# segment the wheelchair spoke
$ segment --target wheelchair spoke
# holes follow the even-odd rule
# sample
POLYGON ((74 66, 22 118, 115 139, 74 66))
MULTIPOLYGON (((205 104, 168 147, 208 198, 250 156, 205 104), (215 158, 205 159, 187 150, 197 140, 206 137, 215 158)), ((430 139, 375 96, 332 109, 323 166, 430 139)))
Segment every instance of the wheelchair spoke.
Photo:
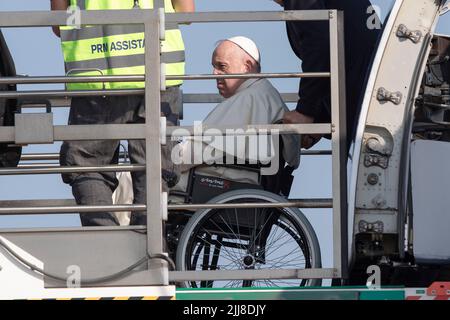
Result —
POLYGON ((236 288, 240 287, 240 285, 241 281, 239 280, 233 280, 229 282, 231 284, 227 287, 232 288, 236 288))
MULTIPOLYGON (((272 216, 273 215, 273 211, 272 210, 269 216, 264 223, 263 227, 262 225, 258 233, 253 239, 253 244, 252 242, 251 247, 255 247, 256 240, 264 229, 264 228, 272 216)), ((256 225, 256 211, 255 213, 255 227, 256 225)), ((253 229, 256 231, 256 228, 253 229)))
POLYGON ((271 244, 276 240, 270 240, 271 238, 273 239, 277 239, 276 237, 278 232, 283 229, 279 228, 276 228, 274 232, 270 234, 266 242, 267 242, 266 245, 267 246, 273 245, 271 244))
POLYGON ((239 235, 241 235, 240 228, 238 220, 238 217, 237 208, 234 208, 236 223, 237 221, 237 231, 239 235))
POLYGON ((270 268, 285 268, 283 269, 290 268, 297 268, 304 267, 305 263, 305 259, 301 256, 298 255, 293 257, 292 256, 290 260, 282 260, 287 257, 291 256, 287 254, 287 255, 282 256, 273 258, 274 259, 266 259, 265 264, 265 268, 263 269, 270 268))
POLYGON ((268 244, 268 246, 270 246, 275 243, 284 238, 289 234, 285 232, 285 233, 282 232, 284 229, 278 226, 279 227, 275 228, 275 232, 269 236, 267 240, 268 244), (279 235, 277 234, 279 231, 279 235))
POLYGON ((265 286, 270 287, 276 287, 287 286, 291 286, 294 284, 299 283, 295 280, 290 280, 278 279, 276 280, 264 280, 265 286))
MULTIPOLYGON (((273 240, 269 242, 271 243, 270 244, 274 243, 275 241, 279 241, 279 240, 287 235, 290 235, 294 240, 298 240, 296 239, 298 235, 297 234, 293 235, 294 231, 292 231, 292 226, 290 225, 286 227, 284 227, 283 228, 282 223, 279 219, 278 224, 274 224, 279 228, 276 228, 273 237, 272 236, 273 240), (281 234, 278 238, 275 238, 275 236, 278 230, 280 230, 281 234), (285 231, 285 233, 281 232, 284 231, 285 231), (287 231, 290 230, 291 232, 287 231)), ((269 237, 270 239, 270 236, 269 237)))
MULTIPOLYGON (((296 234, 294 230, 289 226, 284 226, 280 224, 278 227, 280 229, 285 231, 285 235, 290 235, 293 239, 299 246, 301 250, 301 251, 305 251, 304 245, 302 239, 303 236, 300 234, 296 234)), ((280 240, 285 237, 282 237, 272 241, 271 244, 276 241, 280 240)))
POLYGON ((191 265, 196 265, 201 252, 204 246, 203 243, 200 243, 196 250, 196 251, 193 257, 193 261, 192 261, 191 265))
POLYGON ((254 224, 253 233, 252 240, 253 238, 253 243, 249 244, 253 247, 254 247, 256 236, 255 234, 257 229, 257 222, 256 218, 257 214, 256 207, 254 210, 254 224))
MULTIPOLYGON (((203 238, 199 235, 197 235, 197 238, 203 243, 205 243, 211 246, 215 246, 215 244, 207 241, 207 240, 203 238)), ((232 254, 227 250, 226 251, 230 257, 234 258, 232 254)), ((207 230, 206 232, 208 232, 207 230)), ((231 262, 231 259, 230 260, 231 262)))
MULTIPOLYGON (((272 250, 271 252, 267 251, 267 256, 266 263, 268 263, 272 261, 279 261, 280 264, 284 265, 289 262, 293 261, 298 258, 303 261, 305 261, 305 259, 304 255, 299 248, 292 248, 290 252, 287 252, 282 255, 276 256, 275 255, 274 257, 275 253, 277 249, 271 248, 272 250), (287 257, 291 258, 290 260, 286 261, 282 261, 282 259, 289 258, 287 257), (274 256, 273 258, 269 259, 270 256, 274 256), (295 256, 294 253, 298 253, 295 256)), ((284 247, 284 243, 283 245, 279 246, 279 248, 284 247)))
MULTIPOLYGON (((213 218, 211 221, 218 229, 225 234, 227 234, 214 220, 213 218)), ((232 250, 234 254, 234 257, 239 260, 239 253, 237 253, 233 250, 232 250)), ((246 249, 241 245, 243 244, 237 244, 239 248, 239 249, 244 250, 246 249)), ((235 240, 240 240, 239 238, 235 240)), ((232 247, 231 247, 231 249, 235 249, 232 247)), ((227 247, 225 244, 224 247, 227 247)), ((229 225, 228 227, 230 228, 229 225)), ((230 230, 233 232, 231 229, 230 230)), ((207 231, 206 229, 205 231, 207 231)))
POLYGON ((293 238, 289 238, 289 234, 285 233, 281 233, 276 239, 272 239, 270 238, 275 238, 275 234, 277 233, 280 228, 273 228, 273 225, 271 230, 275 229, 274 234, 273 232, 274 236, 273 237, 271 233, 265 242, 267 242, 264 247, 260 248, 256 253, 259 254, 265 251, 267 256, 269 254, 269 250, 272 249, 272 251, 278 250, 278 249, 283 247, 287 244, 293 243, 292 242, 293 238), (277 247, 273 248, 274 243, 279 241, 279 240, 287 238, 288 238, 288 240, 283 242, 282 243, 277 245, 277 247), (271 239, 270 241, 268 240, 271 239))
MULTIPOLYGON (((214 220, 215 219, 211 219, 211 221, 222 233, 226 235, 226 234, 230 234, 228 233, 219 226, 214 220)), ((207 231, 209 230, 204 229, 205 231, 206 232, 207 232, 212 235, 211 232, 207 231)), ((243 248, 239 248, 242 249, 243 251, 243 248)))
MULTIPOLYGON (((236 261, 231 261, 231 262, 225 265, 220 265, 221 268, 219 269, 224 270, 233 270, 230 267, 234 265, 236 265, 236 261)), ((241 267, 240 265, 239 267, 241 267)))
POLYGON ((301 256, 297 255, 293 255, 291 251, 291 254, 287 254, 282 256, 275 257, 266 260, 266 264, 271 266, 272 267, 276 265, 282 267, 284 267, 291 262, 296 261, 299 263, 298 258, 302 259, 301 256))
MULTIPOLYGON (((268 250, 272 249, 272 252, 276 250, 277 250, 285 245, 290 243, 289 241, 285 241, 280 244, 277 244, 277 247, 273 247, 275 243, 273 240, 271 243, 266 244, 266 246, 264 247, 269 248, 266 251, 266 255, 267 255, 271 252, 268 250)), ((274 241, 277 241, 285 238, 289 236, 286 234, 284 234, 276 240, 274 241)), ((292 239, 291 240, 292 242, 292 239)))
MULTIPOLYGON (((268 255, 275 252, 279 249, 288 245, 292 242, 288 241, 285 241, 275 246, 265 246, 268 248, 266 252, 266 255, 268 255)), ((286 235, 281 238, 280 239, 280 240, 287 237, 287 235, 286 235)), ((294 250, 297 249, 299 248, 294 248, 294 250)))
MULTIPOLYGON (((279 261, 278 259, 278 262, 274 263, 269 266, 272 268, 297 268, 301 267, 297 260, 295 263, 291 263, 296 260, 294 259, 292 259, 288 261, 279 261)), ((273 261, 275 262, 275 260, 271 260, 273 261)))
POLYGON ((230 225, 226 222, 222 215, 220 215, 220 217, 224 223, 232 233, 235 237, 236 240, 241 240, 241 237, 237 236, 230 225))
POLYGON ((299 260, 305 261, 305 258, 303 254, 299 254, 298 252, 298 248, 295 248, 288 253, 275 257, 274 257, 271 259, 267 259, 267 261, 273 261, 282 259, 286 258, 290 258, 291 259, 285 262, 288 262, 293 261, 297 256, 301 259, 299 260), (294 256, 294 253, 297 252, 297 255, 294 256))
MULTIPOLYGON (((311 228, 305 218, 297 209, 285 208, 253 208, 210 209, 203 209, 197 212, 195 220, 183 232, 182 239, 185 247, 180 247, 177 256, 184 260, 177 260, 177 265, 185 266, 189 270, 238 270, 303 269, 318 265, 317 258, 320 266, 320 255, 309 255, 318 246, 314 240, 315 235, 311 236, 311 228)), ((253 286, 259 287, 301 286, 314 284, 318 282, 310 279, 293 279, 225 280, 192 281, 187 284, 196 287, 219 287, 232 288, 253 286)), ((226 196, 217 199, 218 203, 234 203, 270 202, 281 201, 281 198, 266 192, 246 190, 242 193, 232 191, 226 196)))
MULTIPOLYGON (((227 247, 226 246, 222 246, 225 250, 227 255, 228 255, 230 261, 239 261, 239 260, 238 256, 235 255, 233 251, 233 253, 229 251, 227 250, 229 249, 225 249, 227 247)), ((205 239, 200 237, 200 235, 197 235, 197 238, 201 241, 210 245, 213 246, 214 244, 205 240, 205 239)), ((205 230, 205 232, 206 232, 212 236, 212 235, 209 231, 205 230)))

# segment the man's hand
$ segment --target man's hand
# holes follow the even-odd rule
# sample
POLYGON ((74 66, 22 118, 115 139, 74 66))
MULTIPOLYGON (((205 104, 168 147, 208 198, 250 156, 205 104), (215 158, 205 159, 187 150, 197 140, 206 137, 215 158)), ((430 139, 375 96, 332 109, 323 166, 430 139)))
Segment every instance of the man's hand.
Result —
MULTIPOLYGON (((172 0, 172 4, 175 11, 175 12, 180 13, 190 13, 195 12, 195 0, 172 0)), ((186 23, 184 24, 190 25, 190 23, 186 23)))
POLYGON ((279 3, 279 5, 284 7, 284 0, 274 0, 278 5, 279 3))
POLYGON ((294 110, 295 111, 290 111, 285 113, 283 118, 283 122, 287 124, 291 124, 308 123, 314 123, 314 118, 305 115, 299 112, 294 110))
POLYGON ((172 4, 176 12, 187 12, 185 13, 194 12, 195 10, 195 4, 194 0, 172 0, 172 4))
MULTIPOLYGON (((314 118, 305 115, 299 112, 294 110, 295 111, 289 111, 284 114, 283 123, 290 124, 307 124, 314 123, 314 118)), ((321 139, 322 135, 318 134, 313 134, 315 135, 302 135, 301 143, 301 147, 307 149, 311 148, 314 145, 321 139)))

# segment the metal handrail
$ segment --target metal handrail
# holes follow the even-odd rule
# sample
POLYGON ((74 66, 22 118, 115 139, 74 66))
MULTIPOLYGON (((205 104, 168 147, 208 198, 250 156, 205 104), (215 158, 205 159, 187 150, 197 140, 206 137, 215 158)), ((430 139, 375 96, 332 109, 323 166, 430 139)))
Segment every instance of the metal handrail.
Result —
POLYGON ((54 98, 77 97, 106 96, 116 96, 139 95, 143 95, 146 91, 143 89, 114 89, 112 90, 76 90, 72 91, 58 90, 46 90, 24 91, 18 91, 0 92, 0 98, 10 99, 21 98, 54 98))
MULTIPOLYGON (((230 136, 252 136, 262 134, 331 134, 335 130, 332 124, 283 124, 261 125, 235 126, 214 126, 214 128, 205 125, 201 126, 189 126, 167 127, 164 136, 169 137, 206 136, 220 136, 224 133, 230 136), (207 132, 208 129, 214 129, 207 132)), ((104 124, 102 125, 84 125, 54 126, 54 141, 104 140, 137 139, 145 139, 145 124, 104 124)), ((0 142, 14 143, 15 135, 15 131, 14 127, 0 127, 0 142)))
POLYGON ((223 22, 258 22, 273 21, 277 22, 282 21, 295 21, 299 20, 304 21, 325 21, 330 20, 332 14, 335 10, 308 10, 304 11, 286 11, 276 12, 260 11, 244 12, 240 11, 218 12, 207 12, 185 13, 179 13, 167 14, 165 19, 166 23, 174 23, 187 24, 192 23, 223 22))
MULTIPOLYGON (((58 153, 24 153, 21 157, 21 161, 30 161, 59 160, 60 154, 58 153)), ((301 153, 302 156, 323 155, 331 155, 331 150, 302 150, 301 153)), ((121 152, 119 155, 119 158, 123 158, 125 157, 125 153, 121 152)))
MULTIPOLYGON (((48 101, 44 102, 24 100, 19 100, 19 104, 22 109, 29 108, 47 108, 49 103, 52 108, 69 108, 71 100, 67 97, 57 98, 49 97, 48 101)), ((219 103, 225 100, 220 94, 208 93, 183 93, 182 100, 182 104, 213 103, 219 103)), ((284 92, 280 94, 282 98, 285 103, 297 103, 299 99, 298 92, 292 93, 288 93, 284 92)))
MULTIPOLYGON (((139 204, 127 205, 123 204, 111 205, 77 205, 69 206, 65 205, 24 207, 13 207, 9 206, 21 201, 8 201, 8 207, 3 207, 0 200, 0 216, 5 215, 30 215, 53 214, 57 214, 101 212, 107 211, 111 212, 130 211, 145 211, 148 207, 143 204, 139 204)), ((277 208, 290 207, 314 209, 319 209, 332 208, 332 199, 294 199, 285 202, 269 203, 240 203, 218 204, 209 203, 207 204, 168 204, 168 210, 178 211, 183 210, 216 209, 227 209, 242 208, 246 209, 251 208, 277 208)))
MULTIPOLYGON (((273 12, 263 11, 241 12, 206 12, 184 13, 176 13, 166 14, 165 19, 166 23, 175 23, 184 24, 214 22, 235 22, 294 21, 300 20, 305 21, 328 21, 335 18, 331 15, 337 11, 333 10, 308 10, 306 11, 291 11, 273 12)), ((0 13, 0 27, 42 27, 66 25, 69 15, 63 11, 57 11, 53 12, 45 11, 23 12, 12 11, 0 13)), ((108 10, 82 11, 82 25, 126 24, 142 24, 149 23, 153 16, 154 10, 143 9, 130 14, 130 10, 108 10)))
MULTIPOLYGON (((89 83, 102 82, 125 82, 129 81, 134 82, 138 81, 143 82, 146 76, 54 76, 52 77, 8 77, 0 78, 0 84, 21 84, 72 83, 81 83, 85 82, 89 83)), ((117 89, 115 90, 91 90, 69 91, 65 90, 25 91, 14 91, 0 92, 0 98, 37 98, 70 97, 86 97, 94 95, 120 96, 123 95, 141 95, 145 93, 145 89, 117 89)), ((271 73, 239 74, 213 75, 208 74, 198 75, 183 75, 166 76, 166 80, 204 80, 227 79, 284 78, 330 78, 330 72, 319 72, 317 73, 271 73)))
POLYGON ((61 166, 56 167, 52 166, 45 166, 30 168, 10 168, 0 169, 0 176, 9 175, 19 175, 42 174, 50 174, 73 173, 103 172, 126 172, 145 171, 145 165, 130 165, 123 164, 119 165, 99 166, 84 167, 82 166, 67 166, 69 167, 61 166))
MULTIPOLYGON (((0 77, 0 84, 47 84, 51 83, 55 84, 68 83, 84 83, 107 82, 145 82, 145 75, 135 75, 117 76, 111 75, 109 76, 57 76, 35 77, 25 77, 21 76, 17 77, 0 77)), ((256 78, 260 79, 265 78, 325 78, 330 77, 330 72, 311 72, 309 73, 302 72, 298 73, 259 73, 211 75, 212 74, 182 75, 167 75, 166 80, 205 80, 228 79, 247 79, 256 78)))
POLYGON ((92 213, 108 211, 114 212, 127 211, 144 211, 147 207, 144 205, 124 205, 96 206, 78 205, 73 206, 53 206, 31 207, 0 208, 0 215, 34 215, 51 214, 74 213, 87 213, 94 212, 92 213))
MULTIPOLYGON (((205 80, 223 78, 277 78, 330 77, 331 81, 332 119, 333 123, 328 124, 248 126, 245 129, 279 130, 279 133, 291 133, 298 134, 309 133, 332 134, 333 186, 333 198, 331 202, 333 209, 333 217, 334 269, 311 270, 311 277, 317 276, 316 270, 325 277, 340 277, 346 274, 346 218, 343 214, 345 210, 346 191, 340 187, 346 185, 342 166, 345 146, 341 146, 345 138, 344 127, 345 116, 340 115, 339 106, 345 105, 345 82, 340 71, 343 67, 343 52, 342 15, 334 10, 313 11, 260 12, 237 12, 177 13, 166 15, 166 22, 191 23, 253 21, 293 21, 297 20, 316 21, 330 21, 330 73, 307 73, 240 75, 202 75, 168 76, 164 79, 205 80)), ((129 23, 134 24, 144 24, 146 37, 146 76, 141 79, 146 82, 146 89, 128 90, 46 91, 4 92, 0 94, 1 98, 36 97, 65 97, 101 95, 122 95, 145 94, 147 124, 129 125, 133 133, 129 133, 119 125, 103 125, 109 128, 107 133, 103 133, 101 126, 93 126, 93 132, 84 132, 82 126, 55 126, 55 140, 81 140, 100 139, 107 136, 111 139, 118 139, 121 134, 125 137, 146 140, 147 151, 159 147, 160 138, 154 139, 160 136, 158 118, 151 115, 159 112, 159 84, 160 51, 158 31, 159 19, 156 10, 123 10, 103 11, 83 11, 83 24, 92 25, 129 23), (117 133, 113 129, 123 129, 117 133), (77 133, 75 138, 70 133, 77 133), (96 133, 98 138, 92 138, 96 133)), ((147 206, 142 205, 119 206, 82 206, 64 207, 68 210, 91 212, 95 210, 104 211, 107 207, 112 211, 121 211, 125 208, 130 211, 147 210, 147 252, 161 252, 162 248, 161 204, 161 194, 147 192, 147 206)), ((65 25, 68 15, 64 12, 37 12, 31 13, 9 12, 0 14, 0 27, 49 26, 65 25)), ((153 168, 147 171, 147 185, 160 185, 161 177, 159 173, 161 166, 159 153, 149 153, 144 168, 153 168)), ((301 205, 300 201, 272 204, 231 204, 169 205, 168 209, 192 208, 190 209, 229 206, 287 206, 301 205)), ((26 81, 30 84, 45 80, 51 80, 57 83, 82 82, 99 82, 99 78, 87 77, 64 79, 64 77, 36 77, 27 79, 21 78, 2 80, 26 81)), ((14 128, 0 128, 0 142, 9 142, 14 140, 14 128)), ((11 212, 11 209, 29 213, 38 207, 29 208, 1 208, 0 212, 11 212)), ((126 79, 115 76, 101 79, 108 81, 136 81, 136 77, 126 79)), ((325 201, 309 205, 323 205, 330 208, 329 198, 325 201)), ((60 209, 61 207, 40 207, 47 212, 60 209)), ((167 128, 166 135, 175 134, 176 128, 167 128)), ((195 127, 180 127, 188 130, 190 134, 195 134, 195 127)), ((298 275, 306 273, 290 270, 298 275)), ((56 168, 43 168, 50 171, 56 168)))

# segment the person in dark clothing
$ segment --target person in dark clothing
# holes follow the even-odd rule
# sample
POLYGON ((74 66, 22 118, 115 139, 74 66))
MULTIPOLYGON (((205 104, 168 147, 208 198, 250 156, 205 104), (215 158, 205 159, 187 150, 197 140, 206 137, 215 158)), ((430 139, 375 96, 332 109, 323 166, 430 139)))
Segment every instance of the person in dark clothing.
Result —
MULTIPOLYGON (((0 29, 0 77, 6 77, 15 76, 16 74, 14 63, 7 45, 2 33, 0 29)), ((7 143, 0 143, 0 167, 12 167, 17 166, 21 155, 21 147, 19 146, 10 145, 7 143)), ((0 126, 14 126, 14 114, 17 108, 17 101, 14 99, 8 99, 0 98, 0 126)), ((16 90, 16 85, 0 85, 0 91, 9 91, 16 90)))
MULTIPOLYGON (((285 10, 327 10, 334 9, 344 11, 344 27, 346 75, 347 150, 350 146, 360 109, 361 100, 365 84, 366 77, 374 55, 380 30, 367 25, 372 15, 371 4, 369 0, 274 0, 279 4, 283 6, 285 10)), ((326 72, 330 71, 329 21, 288 21, 286 24, 289 41, 293 51, 302 62, 302 72, 326 72)), ((300 80, 299 99, 296 110, 286 113, 284 119, 284 123, 331 123, 331 91, 329 78, 304 78, 300 80)), ((313 135, 304 135, 302 139, 302 147, 309 148, 319 140, 321 136, 313 135)))

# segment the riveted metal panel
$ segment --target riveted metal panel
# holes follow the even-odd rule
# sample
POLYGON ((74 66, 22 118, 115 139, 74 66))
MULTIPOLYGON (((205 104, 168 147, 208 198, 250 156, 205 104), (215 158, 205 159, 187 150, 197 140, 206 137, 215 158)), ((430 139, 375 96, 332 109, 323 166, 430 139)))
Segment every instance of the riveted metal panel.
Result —
POLYGON ((351 193, 355 192, 355 198, 350 198, 350 205, 354 213, 353 228, 354 234, 359 233, 359 222, 363 220, 370 222, 383 221, 390 231, 401 235, 399 239, 399 247, 403 241, 402 211, 402 193, 404 189, 404 180, 407 163, 406 159, 405 146, 409 145, 409 133, 414 99, 416 96, 430 47, 430 40, 436 24, 442 0, 398 0, 395 4, 386 25, 372 69, 361 112, 356 139, 354 155, 355 162, 352 171, 351 193), (371 154, 366 145, 371 138, 378 138, 387 142, 387 154, 382 155, 384 159, 371 159, 367 157, 371 154), (420 39, 408 37, 405 27, 416 34, 421 33, 420 39), (389 164, 384 167, 372 164, 380 160, 384 166, 386 159, 389 164), (399 37, 398 31, 401 24, 405 33, 399 37), (386 91, 383 98, 379 97, 381 88, 386 91), (392 213, 396 218, 392 219, 392 213))

